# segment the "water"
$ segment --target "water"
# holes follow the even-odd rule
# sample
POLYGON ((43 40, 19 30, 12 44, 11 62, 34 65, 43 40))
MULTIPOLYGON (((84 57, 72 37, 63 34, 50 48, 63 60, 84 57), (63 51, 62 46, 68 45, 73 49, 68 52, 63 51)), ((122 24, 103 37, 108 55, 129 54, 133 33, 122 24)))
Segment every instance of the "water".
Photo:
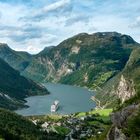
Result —
POLYGON ((32 115, 39 115, 50 114, 50 107, 52 103, 56 100, 59 100, 60 104, 60 106, 57 112, 59 114, 69 114, 77 112, 88 111, 95 107, 95 103, 90 99, 93 94, 94 96, 93 92, 86 90, 88 89, 72 86, 68 85, 58 84, 46 83, 48 84, 44 84, 51 94, 43 96, 34 96, 26 98, 27 103, 26 104, 30 107, 28 108, 27 108, 15 111, 17 112, 17 113, 25 116, 32 115))

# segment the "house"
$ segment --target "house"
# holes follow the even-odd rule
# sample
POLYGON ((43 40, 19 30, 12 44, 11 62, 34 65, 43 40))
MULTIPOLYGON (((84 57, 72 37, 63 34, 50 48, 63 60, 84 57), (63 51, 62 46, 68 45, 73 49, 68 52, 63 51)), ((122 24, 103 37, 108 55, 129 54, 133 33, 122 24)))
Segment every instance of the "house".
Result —
POLYGON ((40 126, 43 126, 41 127, 45 129, 48 128, 49 124, 46 122, 45 122, 40 126))
POLYGON ((38 120, 32 120, 32 121, 36 126, 38 121, 38 120))

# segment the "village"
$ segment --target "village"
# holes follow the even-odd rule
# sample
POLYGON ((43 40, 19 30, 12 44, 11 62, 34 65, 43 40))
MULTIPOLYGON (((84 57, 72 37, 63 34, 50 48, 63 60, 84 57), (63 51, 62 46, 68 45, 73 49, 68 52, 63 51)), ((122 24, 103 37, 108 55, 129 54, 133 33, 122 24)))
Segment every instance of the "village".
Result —
POLYGON ((101 116, 99 113, 91 114, 88 112, 87 111, 84 115, 79 113, 68 115, 62 115, 64 116, 58 115, 51 115, 34 117, 30 117, 30 119, 36 126, 40 128, 40 130, 45 132, 48 134, 59 135, 62 137, 66 140, 86 139, 93 138, 97 138, 104 133, 105 133, 105 131, 110 125, 110 120, 109 116, 101 116))

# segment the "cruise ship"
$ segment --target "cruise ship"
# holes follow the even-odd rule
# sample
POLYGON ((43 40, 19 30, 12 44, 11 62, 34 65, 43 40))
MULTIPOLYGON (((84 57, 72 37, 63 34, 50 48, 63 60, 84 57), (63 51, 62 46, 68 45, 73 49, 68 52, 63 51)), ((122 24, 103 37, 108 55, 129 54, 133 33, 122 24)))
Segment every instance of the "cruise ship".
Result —
POLYGON ((57 100, 55 100, 53 104, 51 106, 51 112, 56 112, 59 107, 59 101, 57 100))

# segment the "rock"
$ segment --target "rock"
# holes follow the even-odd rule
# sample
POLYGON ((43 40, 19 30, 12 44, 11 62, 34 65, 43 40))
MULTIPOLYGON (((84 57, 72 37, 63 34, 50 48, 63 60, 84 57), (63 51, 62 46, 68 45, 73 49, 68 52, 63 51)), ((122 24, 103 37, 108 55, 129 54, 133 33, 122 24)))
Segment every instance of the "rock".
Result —
POLYGON ((107 136, 106 140, 127 140, 126 136, 121 132, 121 130, 116 127, 113 126, 110 130, 107 136))
POLYGON ((106 140, 127 140, 127 136, 126 138, 125 134, 122 133, 121 129, 125 127, 127 124, 127 122, 128 118, 129 118, 136 114, 137 110, 138 110, 140 105, 138 104, 139 105, 132 104, 134 105, 130 105, 122 109, 122 110, 111 114, 111 119, 112 123, 113 123, 111 128, 107 135, 107 136, 106 140))
POLYGON ((114 126, 118 126, 116 127, 121 128, 125 123, 128 117, 130 116, 138 109, 139 105, 130 105, 126 107, 120 111, 113 113, 112 112, 111 119, 111 120, 114 126))
POLYGON ((126 136, 121 132, 121 130, 116 127, 115 126, 115 131, 114 140, 127 140, 126 136))
POLYGON ((130 81, 129 79, 129 81, 125 79, 123 75, 122 74, 121 79, 118 86, 117 91, 116 93, 119 98, 119 100, 120 98, 123 104, 124 102, 125 101, 129 99, 136 94, 134 87, 133 81, 130 81))

